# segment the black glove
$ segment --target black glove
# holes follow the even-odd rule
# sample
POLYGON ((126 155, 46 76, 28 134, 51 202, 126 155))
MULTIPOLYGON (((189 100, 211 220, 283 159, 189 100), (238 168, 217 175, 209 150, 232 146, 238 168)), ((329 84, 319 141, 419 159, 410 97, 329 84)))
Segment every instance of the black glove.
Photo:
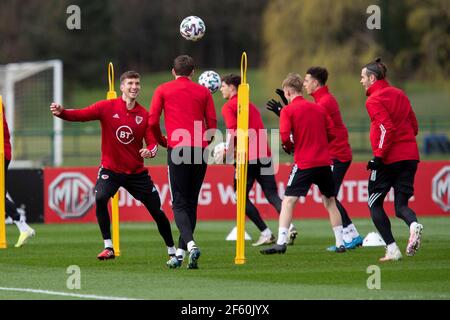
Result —
POLYGON ((280 102, 277 101, 273 99, 272 99, 268 101, 266 105, 266 109, 267 109, 273 112, 279 117, 280 115, 281 110, 283 107, 280 102))
POLYGON ((367 170, 376 170, 380 168, 382 164, 382 158, 380 157, 375 157, 369 161, 367 165, 367 170))
POLYGON ((285 106, 286 105, 288 104, 288 101, 284 94, 284 91, 283 90, 278 88, 275 92, 279 95, 281 99, 285 106))
POLYGON ((294 145, 290 142, 286 144, 282 144, 282 147, 285 152, 290 155, 293 154, 293 147, 294 145))

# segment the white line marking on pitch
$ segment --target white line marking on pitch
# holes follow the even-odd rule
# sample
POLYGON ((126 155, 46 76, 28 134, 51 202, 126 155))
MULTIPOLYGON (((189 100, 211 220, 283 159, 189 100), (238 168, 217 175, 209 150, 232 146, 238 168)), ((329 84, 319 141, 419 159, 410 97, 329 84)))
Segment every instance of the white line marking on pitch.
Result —
POLYGON ((61 296, 65 296, 81 298, 87 299, 108 300, 135 300, 137 299, 122 297, 115 297, 103 296, 87 294, 79 294, 63 292, 52 291, 36 289, 24 288, 16 288, 0 287, 0 291, 4 291, 25 292, 52 295, 61 296))

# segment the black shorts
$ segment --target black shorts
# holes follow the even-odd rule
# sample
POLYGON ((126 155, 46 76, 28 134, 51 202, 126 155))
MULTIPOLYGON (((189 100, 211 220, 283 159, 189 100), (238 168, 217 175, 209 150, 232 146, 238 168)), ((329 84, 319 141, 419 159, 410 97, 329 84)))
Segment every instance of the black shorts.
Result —
POLYGON ((351 161, 346 162, 342 162, 336 159, 333 160, 332 171, 335 186, 335 190, 336 196, 339 192, 339 190, 344 178, 346 173, 351 165, 351 161))
MULTIPOLYGON (((278 193, 277 185, 274 173, 274 168, 271 159, 264 159, 262 162, 258 159, 256 163, 249 163, 247 170, 247 177, 246 194, 248 200, 248 195, 254 184, 256 180, 260 185, 267 199, 274 195, 279 198, 278 193)), ((237 184, 237 176, 236 163, 235 166, 234 189, 236 192, 237 184)))
POLYGON ((123 174, 114 172, 104 168, 100 168, 95 188, 100 193, 100 189, 110 197, 114 195, 120 187, 124 188, 136 199, 140 201, 150 196, 153 192, 157 192, 157 190, 148 174, 148 170, 135 174, 123 174))
MULTIPOLYGON (((256 179, 262 186, 261 181, 266 177, 270 177, 266 180, 268 180, 275 176, 273 163, 269 157, 264 159, 258 159, 252 163, 248 163, 247 170, 247 187, 251 189, 256 179)), ((234 187, 236 191, 236 181, 237 177, 236 162, 234 165, 235 172, 234 177, 234 187)))
POLYGON ((401 192, 411 197, 414 193, 414 180, 417 169, 418 161, 414 160, 405 160, 386 165, 382 165, 379 169, 372 171, 369 177, 368 192, 369 190, 369 203, 372 195, 373 201, 380 196, 385 196, 393 186, 395 193, 401 192), (380 195, 378 196, 372 194, 374 194, 380 195))
POLYGON ((318 187, 322 195, 328 198, 337 196, 336 195, 335 189, 331 167, 329 166, 318 167, 306 169, 299 169, 295 164, 290 175, 285 193, 285 196, 293 196, 297 197, 306 196, 312 184, 316 184, 318 187))

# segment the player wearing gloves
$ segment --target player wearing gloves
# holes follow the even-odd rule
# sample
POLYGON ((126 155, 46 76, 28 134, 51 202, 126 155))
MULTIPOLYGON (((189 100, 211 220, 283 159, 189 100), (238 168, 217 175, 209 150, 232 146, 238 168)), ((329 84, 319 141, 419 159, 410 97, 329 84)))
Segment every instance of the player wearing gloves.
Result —
POLYGON ((387 245, 385 256, 379 261, 400 260, 402 256, 393 236, 389 219, 383 207, 384 198, 393 186, 394 189, 394 202, 396 216, 402 219, 409 227, 410 235, 406 250, 407 256, 413 256, 420 247, 423 225, 418 223, 415 212, 408 207, 408 199, 414 195, 414 180, 419 160, 419 154, 416 139, 418 132, 418 124, 409 100, 403 91, 390 85, 386 78, 387 68, 379 58, 363 67, 361 74, 361 83, 365 89, 367 97, 366 108, 371 121, 370 137, 374 158, 368 162, 367 169, 371 171, 368 188, 369 192, 368 204, 373 222, 387 245))
POLYGON ((262 254, 286 253, 288 229, 294 208, 299 198, 306 195, 312 184, 316 184, 321 192, 324 205, 328 212, 336 241, 336 253, 346 252, 343 241, 343 231, 341 217, 335 203, 335 188, 330 166, 329 144, 335 137, 333 131, 333 123, 324 108, 303 98, 302 94, 303 82, 302 78, 296 74, 290 74, 283 82, 282 87, 289 104, 283 108, 280 114, 280 135, 283 149, 290 155, 293 150, 295 163, 288 181, 279 221, 279 231, 277 243, 269 249, 261 250, 262 254), (293 135, 293 143, 289 135, 293 135))

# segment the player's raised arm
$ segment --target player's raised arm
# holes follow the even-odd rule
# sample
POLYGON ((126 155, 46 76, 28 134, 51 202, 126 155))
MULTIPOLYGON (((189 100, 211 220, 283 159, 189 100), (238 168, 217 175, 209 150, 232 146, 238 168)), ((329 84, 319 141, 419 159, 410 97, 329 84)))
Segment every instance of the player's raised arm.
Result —
POLYGON ((102 112, 102 108, 107 107, 108 101, 104 100, 93 104, 85 108, 76 110, 77 109, 67 109, 60 105, 53 102, 50 106, 50 110, 53 115, 67 121, 78 121, 82 122, 94 120, 100 120, 102 112))
POLYGON ((53 115, 59 117, 62 112, 64 109, 64 107, 63 106, 56 103, 52 103, 50 106, 50 110, 53 115))

